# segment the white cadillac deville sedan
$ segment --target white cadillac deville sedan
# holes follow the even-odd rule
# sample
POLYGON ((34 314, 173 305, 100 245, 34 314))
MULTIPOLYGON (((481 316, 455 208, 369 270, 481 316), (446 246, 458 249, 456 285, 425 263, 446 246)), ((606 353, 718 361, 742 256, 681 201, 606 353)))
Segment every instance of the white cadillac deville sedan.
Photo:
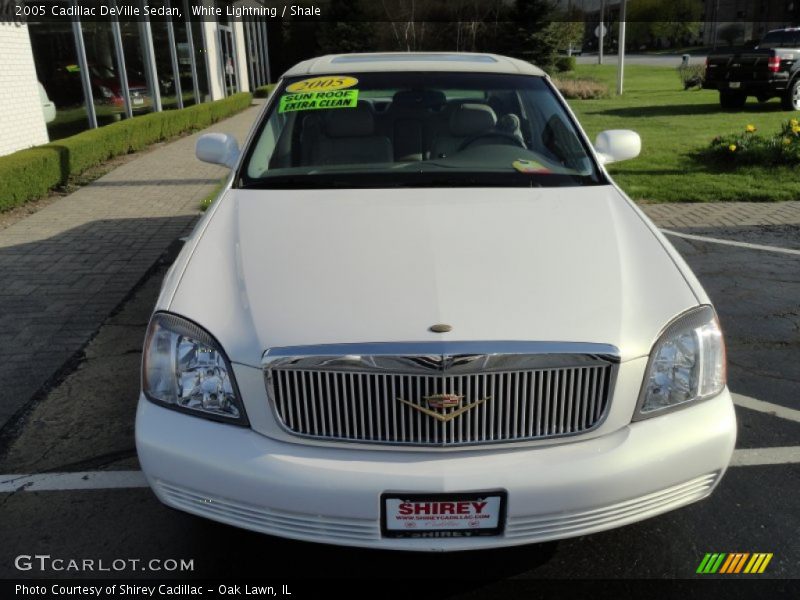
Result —
POLYGON ((241 152, 232 137, 206 134, 197 143, 198 158, 233 169, 224 191, 195 229, 165 279, 145 340, 136 440, 141 466, 159 500, 172 507, 225 523, 278 536, 344 545, 411 550, 462 550, 521 544, 581 535, 629 524, 698 501, 711 493, 727 468, 735 443, 735 415, 726 383, 725 350, 716 312, 696 278, 667 240, 608 176, 603 165, 639 154, 639 136, 627 130, 605 131, 591 144, 545 73, 519 60, 484 54, 366 54, 323 57, 298 64, 283 76, 241 152))

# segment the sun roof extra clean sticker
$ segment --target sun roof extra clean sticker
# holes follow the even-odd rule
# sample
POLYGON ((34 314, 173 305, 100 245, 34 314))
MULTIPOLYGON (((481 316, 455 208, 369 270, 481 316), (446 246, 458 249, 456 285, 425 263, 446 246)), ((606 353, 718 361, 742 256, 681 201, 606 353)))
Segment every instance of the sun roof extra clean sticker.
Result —
POLYGON ((278 112, 281 113, 306 110, 349 108, 353 108, 357 106, 359 90, 355 89, 345 89, 341 90, 286 94, 281 97, 278 112))

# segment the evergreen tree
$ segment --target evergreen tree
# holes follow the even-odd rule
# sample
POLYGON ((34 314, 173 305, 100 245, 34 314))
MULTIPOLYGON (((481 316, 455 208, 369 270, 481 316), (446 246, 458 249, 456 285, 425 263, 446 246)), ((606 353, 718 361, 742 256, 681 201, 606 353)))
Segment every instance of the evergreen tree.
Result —
POLYGON ((533 63, 545 69, 550 69, 555 60, 558 41, 548 28, 553 15, 554 5, 550 0, 515 0, 509 12, 505 26, 506 34, 498 40, 498 51, 533 63))
POLYGON ((362 0, 331 0, 327 13, 330 20, 322 24, 319 40, 320 50, 326 54, 366 52, 375 50, 374 23, 368 22, 369 14, 362 0))

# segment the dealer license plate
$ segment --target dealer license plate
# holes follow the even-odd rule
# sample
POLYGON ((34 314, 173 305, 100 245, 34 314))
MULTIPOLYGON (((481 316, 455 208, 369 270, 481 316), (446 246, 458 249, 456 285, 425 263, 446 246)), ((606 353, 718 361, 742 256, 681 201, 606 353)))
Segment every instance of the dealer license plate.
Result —
POLYGON ((729 82, 729 88, 732 89, 739 89, 741 86, 741 82, 729 82))
POLYGON ((481 493, 449 494, 414 494, 388 493, 382 495, 382 532, 385 537, 438 538, 446 538, 499 535, 504 531, 506 503, 506 493, 501 491, 481 493))
POLYGON ((144 98, 136 97, 134 97, 133 100, 133 104, 136 105, 143 105, 144 103, 144 98))

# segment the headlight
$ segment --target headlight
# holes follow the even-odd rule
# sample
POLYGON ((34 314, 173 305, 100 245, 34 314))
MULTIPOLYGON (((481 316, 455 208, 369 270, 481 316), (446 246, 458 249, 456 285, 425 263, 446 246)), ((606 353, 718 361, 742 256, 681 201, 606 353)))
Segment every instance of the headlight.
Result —
POLYGON ((112 91, 107 87, 100 84, 99 89, 102 95, 106 98, 110 98, 114 97, 114 95, 112 91))
POLYGON ((142 385, 145 395, 151 400, 159 404, 215 420, 247 425, 247 419, 238 393, 230 363, 216 340, 207 332, 195 324, 177 316, 165 313, 155 313, 150 322, 144 346, 142 374, 142 385))
POLYGON ((652 349, 639 401, 636 420, 660 414, 665 410, 698 400, 709 398, 721 392, 726 383, 725 346, 717 318, 711 306, 702 306, 681 315, 666 328, 652 349))

